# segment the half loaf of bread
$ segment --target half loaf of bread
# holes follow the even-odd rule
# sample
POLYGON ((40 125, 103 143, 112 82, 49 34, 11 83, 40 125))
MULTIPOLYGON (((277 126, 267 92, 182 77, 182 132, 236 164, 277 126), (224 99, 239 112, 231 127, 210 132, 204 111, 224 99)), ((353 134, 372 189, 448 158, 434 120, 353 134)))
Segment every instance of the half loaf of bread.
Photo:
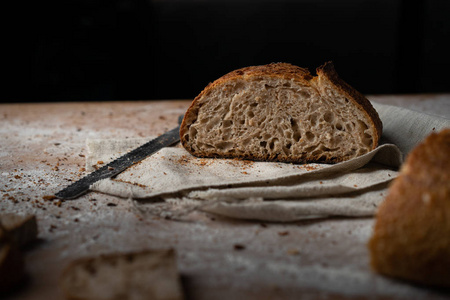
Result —
POLYGON ((450 133, 450 129, 446 129, 437 134, 433 133, 410 153, 401 169, 400 174, 393 182, 385 200, 378 209, 373 235, 369 243, 372 268, 379 273, 389 276, 428 285, 450 287, 450 133))
POLYGON ((264 161, 301 162, 317 162, 334 163, 350 159, 366 153, 376 148, 381 135, 382 125, 377 113, 369 101, 361 94, 339 78, 332 63, 328 62, 317 69, 317 76, 312 76, 308 70, 286 63, 273 63, 268 65, 248 67, 231 72, 211 83, 196 97, 187 111, 180 128, 181 142, 185 149, 195 156, 204 157, 239 158, 264 161))

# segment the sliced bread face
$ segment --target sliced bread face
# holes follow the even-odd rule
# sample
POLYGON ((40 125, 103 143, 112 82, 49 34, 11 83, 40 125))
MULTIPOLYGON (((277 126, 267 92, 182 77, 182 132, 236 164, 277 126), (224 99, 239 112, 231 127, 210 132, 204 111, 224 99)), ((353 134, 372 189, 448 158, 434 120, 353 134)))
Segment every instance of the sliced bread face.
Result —
POLYGON ((61 286, 67 299, 88 300, 113 300, 117 299, 140 300, 179 300, 184 299, 184 297, 176 264, 175 253, 171 248, 170 250, 150 250, 142 252, 132 253, 122 253, 112 254, 78 260, 69 265, 64 272, 61 278, 61 286))
POLYGON ((277 63, 240 69, 225 75, 206 87, 195 99, 186 113, 180 131, 182 145, 192 154, 199 157, 210 157, 233 158, 301 163, 308 162, 317 162, 334 163, 350 159, 366 153, 375 148, 381 135, 381 122, 375 110, 367 99, 340 79, 330 62, 317 69, 318 76, 314 77, 305 69, 285 63, 277 63))

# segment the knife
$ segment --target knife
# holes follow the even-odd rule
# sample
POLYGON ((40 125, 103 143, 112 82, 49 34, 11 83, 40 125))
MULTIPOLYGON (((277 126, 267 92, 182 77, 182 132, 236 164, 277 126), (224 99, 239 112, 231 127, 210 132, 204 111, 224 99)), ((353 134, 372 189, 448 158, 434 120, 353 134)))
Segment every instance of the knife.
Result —
MULTIPOLYGON (((87 192, 92 184, 100 180, 113 177, 133 165, 148 157, 165 147, 173 145, 180 141, 179 131, 181 126, 179 124, 178 126, 156 138, 129 152, 104 166, 89 174, 55 194, 56 197, 63 200, 67 200, 76 198, 87 192)), ((180 116, 177 123, 180 124, 184 116, 180 116)))

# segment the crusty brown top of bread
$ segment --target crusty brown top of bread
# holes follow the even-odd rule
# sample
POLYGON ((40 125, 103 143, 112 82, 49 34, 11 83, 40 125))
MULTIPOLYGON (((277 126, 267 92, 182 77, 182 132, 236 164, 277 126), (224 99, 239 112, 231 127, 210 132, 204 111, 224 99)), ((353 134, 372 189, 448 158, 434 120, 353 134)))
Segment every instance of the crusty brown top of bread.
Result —
POLYGON ((450 129, 445 129, 438 133, 432 133, 410 153, 401 169, 400 174, 393 182, 385 200, 380 206, 376 216, 376 222, 369 246, 371 257, 371 265, 374 270, 382 274, 423 284, 450 287, 450 143, 450 129))
POLYGON ((287 63, 271 63, 271 64, 256 66, 251 66, 235 70, 223 76, 216 80, 213 84, 218 84, 222 81, 233 79, 238 77, 257 76, 263 76, 268 75, 288 79, 293 79, 306 82, 312 79, 313 77, 307 69, 303 68, 287 63))
MULTIPOLYGON (((180 128, 180 135, 182 144, 191 154, 201 157, 224 157, 271 161, 298 162, 324 162, 333 163, 349 159, 368 152, 376 147, 381 136, 382 124, 376 111, 365 97, 339 78, 332 63, 328 62, 317 69, 318 76, 312 76, 308 70, 286 63, 276 63, 260 66, 253 66, 240 69, 231 72, 211 83, 196 97, 187 111, 180 128), (300 137, 294 141, 280 141, 280 136, 276 137, 277 141, 272 143, 263 139, 251 141, 252 150, 243 149, 240 145, 239 135, 234 134, 225 144, 227 148, 230 143, 236 144, 230 149, 221 150, 221 142, 209 145, 207 139, 192 141, 193 135, 190 128, 198 121, 199 114, 208 105, 211 97, 224 106, 231 106, 231 99, 240 93, 245 93, 245 85, 255 85, 246 89, 249 91, 253 89, 253 95, 258 101, 257 91, 265 92, 263 82, 267 82, 265 86, 271 88, 276 84, 275 88, 282 90, 286 87, 290 88, 305 99, 313 94, 312 98, 319 99, 325 103, 327 97, 337 101, 346 101, 345 105, 351 108, 354 119, 346 122, 352 122, 355 128, 359 126, 356 122, 356 114, 365 123, 357 136, 363 135, 363 131, 368 136, 361 138, 360 143, 364 143, 363 139, 369 139, 368 144, 361 147, 353 146, 353 154, 348 151, 342 154, 329 152, 330 147, 336 147, 337 142, 326 144, 315 143, 313 147, 299 146, 314 131, 301 128, 306 120, 296 119, 285 114, 283 118, 295 126, 301 125, 297 130, 300 137), (261 145, 261 152, 256 148, 259 141, 261 145), (255 87, 259 81, 261 87, 255 87)), ((234 131, 242 132, 253 126, 252 130, 259 125, 247 123, 234 131)), ((283 106, 280 99, 269 99, 270 95, 264 105, 269 106, 278 105, 277 101, 283 106)), ((345 138, 340 131, 338 139, 349 141, 355 138, 355 134, 348 133, 345 138)), ((219 116, 221 125, 226 121, 227 116, 223 114, 219 116)), ((302 99, 298 99, 298 104, 293 108, 299 110, 296 106, 300 107, 302 99)), ((218 137, 217 131, 213 131, 210 136, 218 137)), ((269 135, 274 136, 274 132, 265 132, 269 135)), ((256 109, 250 107, 249 110, 254 110, 256 115, 256 109)), ((332 106, 335 102, 326 104, 332 106)), ((333 133, 329 131, 327 136, 333 133)), ((321 134, 316 133, 315 137, 321 134)), ((233 126, 237 126, 234 121, 233 126)))

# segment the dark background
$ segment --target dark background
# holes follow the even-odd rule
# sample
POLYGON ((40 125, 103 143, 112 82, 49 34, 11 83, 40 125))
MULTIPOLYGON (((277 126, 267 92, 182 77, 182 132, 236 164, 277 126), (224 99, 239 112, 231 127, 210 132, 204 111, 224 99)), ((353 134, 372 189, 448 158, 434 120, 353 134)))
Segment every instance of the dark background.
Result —
POLYGON ((342 78, 364 94, 432 93, 450 92, 448 84, 450 23, 450 0, 403 1, 399 0, 274 0, 270 1, 180 0, 80 0, 72 1, 36 2, 30 6, 18 1, 10 13, 15 17, 6 25, 3 48, 8 51, 4 58, 4 69, 7 79, 3 81, 2 102, 36 101, 192 99, 210 82, 236 68, 273 62, 289 62, 309 69, 314 73, 316 67, 329 60, 334 61, 336 69, 342 78))

